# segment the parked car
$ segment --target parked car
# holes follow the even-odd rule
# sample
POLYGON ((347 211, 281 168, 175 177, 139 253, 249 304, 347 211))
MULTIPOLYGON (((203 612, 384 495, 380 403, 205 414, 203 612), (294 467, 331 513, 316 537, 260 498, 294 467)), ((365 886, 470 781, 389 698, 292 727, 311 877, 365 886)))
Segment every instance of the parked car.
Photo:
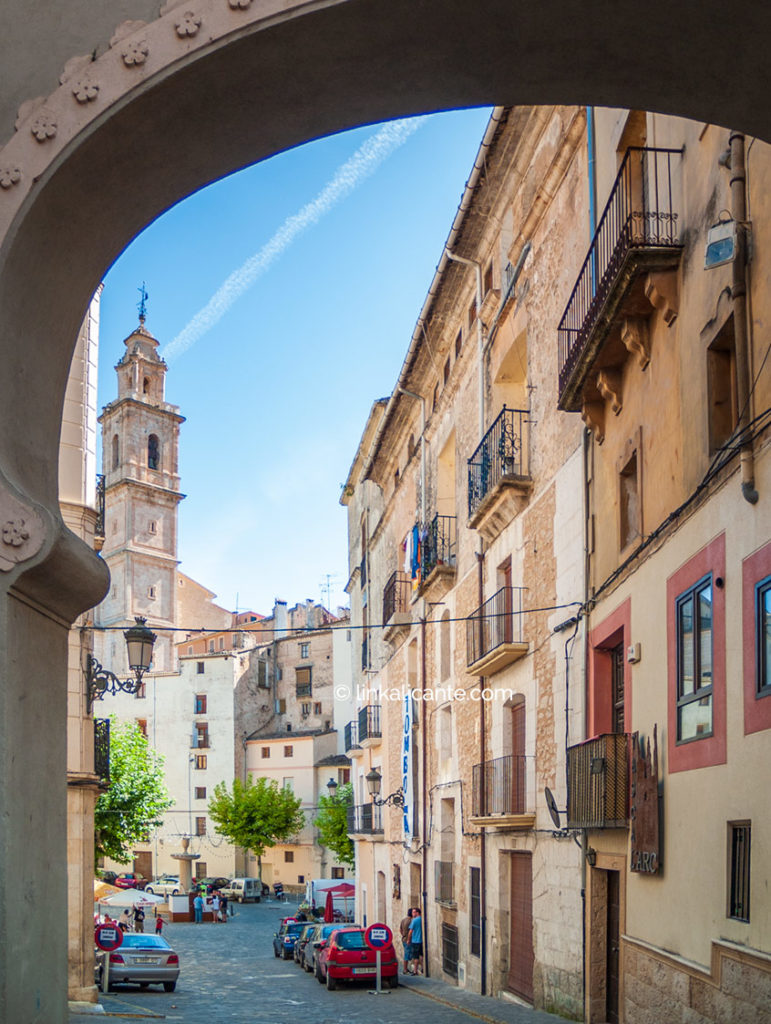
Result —
POLYGON ((98 879, 108 884, 114 885, 117 877, 117 873, 110 870, 98 870, 97 875, 98 879))
POLYGON ((137 889, 144 890, 147 884, 148 880, 144 878, 141 874, 132 872, 125 872, 117 875, 111 884, 122 889, 129 889, 133 888, 137 889))
POLYGON ((274 933, 273 942, 274 955, 278 958, 283 956, 284 960, 292 957, 295 942, 300 932, 305 926, 306 922, 297 922, 293 920, 289 922, 282 922, 278 932, 274 933))
POLYGON ((130 982, 138 984, 143 988, 151 984, 162 984, 166 992, 174 992, 180 971, 179 957, 164 937, 152 934, 125 933, 120 948, 112 953, 97 953, 96 982, 101 985, 105 957, 109 955, 109 985, 130 982))
POLYGON ((309 939, 312 932, 316 929, 317 925, 313 922, 305 922, 295 942, 293 950, 293 957, 295 962, 299 964, 303 964, 303 956, 306 944, 309 939))
POLYGON ((315 972, 316 968, 316 955, 321 942, 325 941, 334 931, 339 930, 340 925, 331 923, 321 923, 315 925, 313 931, 310 935, 303 952, 302 966, 306 972, 315 972))
POLYGON ((196 880, 193 887, 205 895, 211 894, 213 891, 222 889, 230 885, 230 879, 220 876, 207 876, 196 880))
MULTIPOLYGON (((325 983, 328 990, 335 990, 339 981, 373 979, 376 974, 376 953, 364 942, 364 928, 347 926, 336 930, 326 940, 322 941, 317 951, 316 964, 316 976, 320 983, 325 983)), ((392 988, 398 987, 398 962, 393 944, 389 944, 381 949, 381 977, 392 988)))
POLYGON ((259 879, 251 878, 233 878, 229 884, 221 889, 221 893, 230 899, 242 903, 252 900, 256 902, 260 902, 262 893, 262 885, 259 879))
POLYGON ((183 891, 180 885, 179 876, 165 874, 158 877, 155 881, 146 883, 145 890, 149 894, 168 895, 175 895, 183 891))

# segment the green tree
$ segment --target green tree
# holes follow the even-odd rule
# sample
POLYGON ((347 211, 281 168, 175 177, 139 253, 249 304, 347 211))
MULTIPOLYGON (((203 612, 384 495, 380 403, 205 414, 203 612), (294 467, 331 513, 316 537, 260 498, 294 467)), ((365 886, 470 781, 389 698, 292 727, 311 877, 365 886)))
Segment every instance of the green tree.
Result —
POLYGON ((261 859, 265 849, 287 840, 301 830, 305 823, 304 813, 300 810, 301 801, 289 788, 279 788, 277 781, 261 777, 254 782, 250 774, 245 784, 236 778, 230 791, 224 782, 218 783, 208 805, 208 812, 215 825, 215 831, 237 845, 257 855, 259 875, 261 879, 261 859))
POLYGON ((348 834, 347 810, 353 799, 353 792, 351 784, 340 785, 334 796, 320 796, 319 801, 319 812, 314 822, 319 831, 320 843, 333 851, 340 863, 346 864, 353 868, 355 864, 354 845, 348 834))
POLYGON ((161 825, 164 811, 174 803, 169 797, 163 774, 163 758, 149 747, 147 739, 134 723, 118 723, 111 717, 110 724, 110 783, 108 789, 100 795, 95 808, 95 853, 97 858, 105 856, 126 864, 132 857, 132 849, 135 843, 144 839, 151 828, 161 825))

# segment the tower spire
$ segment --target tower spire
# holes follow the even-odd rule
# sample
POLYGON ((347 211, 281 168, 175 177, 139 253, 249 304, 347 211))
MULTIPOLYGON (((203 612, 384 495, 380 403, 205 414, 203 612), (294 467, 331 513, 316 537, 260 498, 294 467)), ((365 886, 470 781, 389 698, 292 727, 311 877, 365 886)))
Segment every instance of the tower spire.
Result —
POLYGON ((147 301, 149 297, 145 285, 144 280, 141 287, 137 290, 140 292, 140 301, 137 306, 139 314, 139 321, 141 325, 144 325, 146 318, 147 301))

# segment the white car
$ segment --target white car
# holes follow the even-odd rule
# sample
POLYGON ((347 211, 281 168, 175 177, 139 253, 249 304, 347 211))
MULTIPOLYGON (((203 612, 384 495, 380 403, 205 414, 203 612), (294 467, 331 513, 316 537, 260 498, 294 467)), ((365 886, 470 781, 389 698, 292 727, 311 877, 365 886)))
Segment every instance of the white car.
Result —
POLYGON ((180 881, 178 876, 165 874, 160 876, 154 881, 148 883, 145 888, 146 893, 160 895, 175 895, 183 891, 180 885, 180 881))

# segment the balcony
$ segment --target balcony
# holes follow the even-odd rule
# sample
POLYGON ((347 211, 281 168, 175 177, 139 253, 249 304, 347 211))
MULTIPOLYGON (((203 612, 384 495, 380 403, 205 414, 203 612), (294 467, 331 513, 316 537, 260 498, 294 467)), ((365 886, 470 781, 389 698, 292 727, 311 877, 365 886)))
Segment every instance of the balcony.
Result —
POLYGON ((526 813, 526 755, 508 755, 474 765, 472 776, 472 823, 489 827, 526 830, 535 827, 535 813, 526 813))
POLYGON ((524 657, 530 648, 523 638, 523 598, 526 588, 503 587, 467 618, 467 667, 470 674, 481 676, 491 676, 524 657))
POLYGON ((457 517, 436 514, 428 525, 421 549, 421 595, 426 596, 431 592, 431 596, 437 599, 444 595, 454 582, 456 571, 457 541, 457 517))
POLYGON ((454 863, 451 861, 434 861, 435 877, 435 901, 455 906, 454 881, 454 863))
POLYGON ((658 308, 668 326, 677 316, 676 271, 682 250, 672 177, 678 169, 682 150, 631 147, 627 151, 558 329, 559 363, 559 408, 566 411, 581 411, 596 435, 604 434, 604 402, 608 399, 614 412, 621 411, 621 369, 631 353, 643 369, 649 361, 648 317, 658 308))
POLYGON ((107 789, 110 783, 110 719, 94 719, 94 728, 94 774, 98 776, 100 788, 107 789))
POLYGON ((96 513, 94 547, 96 551, 102 551, 106 537, 105 528, 105 478, 104 474, 97 474, 96 478, 95 501, 96 513))
POLYGON ((383 620, 384 626, 383 637, 386 642, 392 642, 408 632, 412 622, 410 607, 410 601, 412 590, 411 580, 408 574, 400 571, 395 571, 389 579, 384 589, 383 596, 383 620))
POLYGON ((373 704, 360 709, 358 715, 358 740, 360 747, 364 748, 376 746, 381 743, 381 732, 380 717, 381 705, 373 704))
POLYGON ((629 814, 629 779, 630 737, 627 733, 602 735, 586 742, 568 748, 568 782, 567 827, 595 829, 622 828, 627 827, 629 814))
POLYGON ((307 698, 312 696, 312 683, 296 683, 296 698, 299 699, 307 698))
POLYGON ((349 805, 347 809, 347 829, 349 835, 368 836, 382 838, 383 834, 381 807, 370 803, 362 805, 349 805))
POLYGON ((468 528, 477 529, 487 542, 491 543, 521 510, 531 491, 532 483, 528 473, 526 430, 529 424, 529 412, 525 410, 507 409, 505 405, 468 462, 468 528))
POLYGON ((346 724, 344 731, 345 753, 353 757, 360 755, 363 751, 358 742, 358 721, 352 721, 346 724))

